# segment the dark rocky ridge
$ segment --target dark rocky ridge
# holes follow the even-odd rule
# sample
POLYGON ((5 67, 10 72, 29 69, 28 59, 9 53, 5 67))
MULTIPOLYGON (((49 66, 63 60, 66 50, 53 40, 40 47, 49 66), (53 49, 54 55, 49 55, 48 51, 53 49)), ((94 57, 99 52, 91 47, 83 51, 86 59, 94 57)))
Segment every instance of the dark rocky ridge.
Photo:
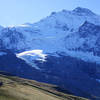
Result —
POLYGON ((100 78, 100 71, 99 73, 100 66, 94 63, 88 63, 78 59, 67 56, 62 55, 58 55, 61 57, 49 56, 47 57, 46 62, 35 61, 35 62, 40 69, 41 67, 41 70, 36 70, 35 68, 28 65, 23 61, 20 59, 16 58, 16 57, 14 54, 7 50, 7 55, 1 56, 0 57, 0 69, 1 71, 5 71, 17 76, 19 76, 25 78, 36 80, 42 82, 50 83, 55 84, 59 86, 64 89, 68 90, 70 94, 71 93, 74 94, 74 95, 86 97, 94 100, 97 98, 93 98, 96 96, 98 99, 100 96, 99 91, 100 93, 100 87, 99 89, 100 84, 96 79, 100 78))

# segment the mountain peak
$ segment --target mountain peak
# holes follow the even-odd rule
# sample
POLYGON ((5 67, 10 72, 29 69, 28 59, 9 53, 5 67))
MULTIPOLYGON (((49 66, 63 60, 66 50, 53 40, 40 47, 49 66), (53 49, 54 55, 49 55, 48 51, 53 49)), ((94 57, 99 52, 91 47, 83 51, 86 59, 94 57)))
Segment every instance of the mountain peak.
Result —
POLYGON ((91 15, 95 15, 92 11, 87 8, 78 7, 76 8, 72 11, 78 14, 84 14, 91 15))

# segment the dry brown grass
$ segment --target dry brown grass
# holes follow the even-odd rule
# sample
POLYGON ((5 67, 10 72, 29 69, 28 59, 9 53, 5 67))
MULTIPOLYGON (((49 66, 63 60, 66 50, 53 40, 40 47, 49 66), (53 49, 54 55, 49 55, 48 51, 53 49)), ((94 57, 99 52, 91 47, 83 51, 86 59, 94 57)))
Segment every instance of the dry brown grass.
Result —
POLYGON ((23 79, 21 78, 8 76, 0 75, 0 81, 4 83, 2 84, 4 85, 0 86, 0 100, 86 100, 86 99, 70 95, 62 93, 63 92, 60 92, 55 89, 56 86, 54 85, 46 84, 31 80, 23 79))

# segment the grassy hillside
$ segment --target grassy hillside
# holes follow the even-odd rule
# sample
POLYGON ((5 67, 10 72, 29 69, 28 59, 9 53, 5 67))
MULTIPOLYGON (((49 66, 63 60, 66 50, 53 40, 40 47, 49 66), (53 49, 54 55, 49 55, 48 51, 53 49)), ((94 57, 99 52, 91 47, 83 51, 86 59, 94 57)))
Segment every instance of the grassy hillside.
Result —
POLYGON ((12 76, 8 76, 0 74, 0 100, 88 100, 80 97, 78 97, 66 94, 62 92, 59 91, 61 91, 58 87, 54 85, 46 84, 31 80, 24 79, 12 76))

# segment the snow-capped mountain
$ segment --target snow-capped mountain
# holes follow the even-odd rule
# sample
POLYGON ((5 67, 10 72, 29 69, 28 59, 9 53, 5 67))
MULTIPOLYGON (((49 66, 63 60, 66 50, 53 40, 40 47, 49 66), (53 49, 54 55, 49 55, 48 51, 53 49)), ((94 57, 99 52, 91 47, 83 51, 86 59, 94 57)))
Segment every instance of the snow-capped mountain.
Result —
POLYGON ((43 19, 36 23, 32 24, 24 24, 19 26, 3 28, 1 31, 0 39, 1 41, 1 46, 3 46, 8 49, 12 49, 15 53, 21 53, 26 51, 37 50, 41 50, 46 54, 50 53, 63 52, 71 56, 74 56, 83 59, 84 59, 85 56, 85 60, 93 61, 90 59, 91 57, 95 60, 92 60, 98 62, 99 56, 98 58, 97 52, 97 50, 99 54, 99 37, 100 27, 99 29, 100 21, 100 16, 98 15, 97 15, 88 9, 79 7, 71 11, 64 10, 60 12, 54 12, 49 16, 43 19), (95 49, 95 50, 93 49, 94 47, 95 49), (95 53, 95 54, 92 53, 96 52, 95 53), (79 55, 83 55, 83 57, 82 56, 79 55), (97 42, 98 40, 98 44, 97 42))
MULTIPOLYGON (((49 83, 56 84, 70 90, 70 92, 75 94, 78 95, 91 98, 95 100, 94 98, 95 96, 99 98, 100 98, 100 89, 98 88, 100 84, 100 72, 100 41, 100 16, 85 8, 83 8, 79 7, 71 11, 64 10, 60 12, 54 12, 49 16, 43 19, 36 23, 30 24, 29 23, 20 25, 18 26, 11 27, 1 28, 0 33, 0 48, 7 49, 8 49, 14 53, 15 53, 18 59, 20 58, 27 62, 31 67, 29 67, 29 72, 27 77, 25 75, 25 79, 26 78, 36 79, 32 75, 33 71, 31 73, 31 69, 40 74, 44 76, 42 77, 39 75, 37 79, 41 81, 49 83), (83 85, 84 83, 84 87, 82 87, 83 85)), ((17 76, 19 74, 20 74, 24 77, 24 73, 22 73, 18 70, 17 76)), ((0 56, 4 55, 1 50, 0 56)), ((28 70, 28 66, 26 69, 28 70)))

